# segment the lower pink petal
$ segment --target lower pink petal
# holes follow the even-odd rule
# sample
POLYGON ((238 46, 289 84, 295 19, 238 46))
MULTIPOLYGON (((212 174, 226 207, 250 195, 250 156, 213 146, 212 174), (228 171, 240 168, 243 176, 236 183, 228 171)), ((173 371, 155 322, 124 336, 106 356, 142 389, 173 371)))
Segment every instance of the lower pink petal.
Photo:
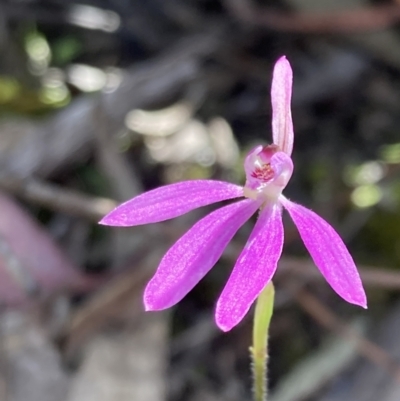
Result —
POLYGON ((103 218, 99 224, 115 226, 131 226, 159 222, 179 216, 199 207, 207 205, 224 200, 231 199, 243 196, 243 188, 234 184, 220 181, 210 180, 191 180, 177 183, 161 187, 144 193, 120 205, 103 218))
POLYGON ((281 207, 278 203, 265 208, 261 213, 248 241, 238 259, 230 277, 218 301, 216 309, 216 323, 222 330, 227 331, 231 329, 241 321, 255 300, 274 275, 282 251, 284 235, 282 222, 281 207))
POLYGON ((348 302, 367 308, 367 301, 363 286, 354 262, 345 245, 336 231, 323 219, 315 213, 308 209, 302 206, 292 202, 281 196, 281 201, 283 205, 288 211, 299 231, 300 235, 314 262, 334 290, 344 299, 348 302))
POLYGON ((255 212, 260 204, 252 200, 245 200, 223 207, 213 212, 198 222, 184 235, 176 242, 162 259, 155 275, 147 285, 144 296, 145 310, 159 310, 167 308, 179 302, 205 275, 216 263, 227 245, 237 231, 255 212))

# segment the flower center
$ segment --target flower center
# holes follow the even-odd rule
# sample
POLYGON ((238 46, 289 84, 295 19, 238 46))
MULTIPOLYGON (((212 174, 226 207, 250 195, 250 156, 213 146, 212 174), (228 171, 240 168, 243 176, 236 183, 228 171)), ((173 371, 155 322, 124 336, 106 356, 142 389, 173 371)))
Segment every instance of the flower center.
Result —
POLYGON ((274 171, 272 168, 270 162, 259 167, 255 167, 254 171, 251 172, 251 176, 254 178, 263 182, 267 182, 271 180, 274 176, 274 171))
POLYGON ((249 198, 257 200, 270 201, 276 201, 280 194, 287 184, 292 174, 293 166, 290 156, 280 150, 278 146, 273 144, 264 147, 259 146, 252 150, 247 156, 245 160, 246 183, 244 189, 244 195, 249 198))

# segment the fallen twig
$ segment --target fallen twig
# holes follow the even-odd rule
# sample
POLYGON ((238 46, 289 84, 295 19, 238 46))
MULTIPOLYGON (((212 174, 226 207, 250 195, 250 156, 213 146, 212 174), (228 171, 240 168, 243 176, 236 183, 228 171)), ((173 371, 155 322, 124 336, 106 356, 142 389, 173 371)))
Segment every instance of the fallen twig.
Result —
POLYGON ((400 365, 381 347, 369 340, 363 337, 346 323, 330 309, 320 301, 307 290, 303 289, 299 291, 295 291, 294 296, 299 305, 319 323, 326 328, 333 331, 347 340, 355 342, 357 348, 361 355, 390 373, 397 382, 400 382, 400 365))
POLYGON ((290 14, 273 10, 257 7, 249 1, 245 0, 224 0, 225 5, 232 14, 238 19, 249 24, 279 31, 301 33, 312 33, 316 34, 327 33, 355 33, 377 31, 391 26, 397 23, 400 19, 400 4, 390 4, 340 11, 331 12, 299 13, 290 14))
MULTIPOLYGON (((400 289, 400 275, 397 271, 392 271, 386 268, 365 266, 358 266, 358 267, 363 283, 367 286, 389 289, 400 289)), ((278 274, 289 272, 311 280, 324 280, 324 278, 319 271, 311 261, 309 261, 291 257, 285 257, 281 259, 278 274)))
POLYGON ((11 193, 20 197, 25 200, 47 207, 52 210, 60 211, 88 219, 97 222, 107 213, 116 206, 116 202, 110 198, 91 197, 73 190, 68 189, 34 178, 30 178, 22 179, 16 176, 5 174, 0 174, 0 187, 11 193))

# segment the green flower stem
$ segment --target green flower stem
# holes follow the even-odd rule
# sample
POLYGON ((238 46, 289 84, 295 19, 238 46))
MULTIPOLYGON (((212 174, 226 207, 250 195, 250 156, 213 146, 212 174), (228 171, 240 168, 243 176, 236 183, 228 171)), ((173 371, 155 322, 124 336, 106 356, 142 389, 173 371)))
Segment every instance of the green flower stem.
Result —
POLYGON ((258 298, 256 303, 253 326, 253 345, 250 349, 253 366, 253 387, 254 401, 266 401, 267 397, 267 372, 268 352, 267 348, 268 342, 268 334, 271 317, 272 317, 274 301, 274 287, 271 281, 264 289, 258 298))

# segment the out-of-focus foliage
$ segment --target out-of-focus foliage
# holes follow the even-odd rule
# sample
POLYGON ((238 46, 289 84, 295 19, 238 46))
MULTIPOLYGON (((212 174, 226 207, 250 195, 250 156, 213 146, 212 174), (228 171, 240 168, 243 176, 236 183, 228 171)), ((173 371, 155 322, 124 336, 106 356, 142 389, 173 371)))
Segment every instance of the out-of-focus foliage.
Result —
MULTIPOLYGON (((320 302, 347 322, 360 314, 368 322, 360 327, 380 327, 381 318, 395 308, 398 292, 395 279, 400 272, 400 43, 394 1, 280 0, 104 0, 72 1, 44 0, 2 0, 0 4, 0 187, 19 196, 35 221, 30 246, 38 251, 35 223, 43 223, 47 241, 56 246, 80 279, 84 271, 105 272, 101 290, 88 292, 83 298, 102 299, 80 314, 82 303, 71 302, 70 288, 66 288, 68 303, 78 315, 73 326, 61 325, 58 341, 82 352, 86 340, 95 338, 102 325, 124 322, 134 326, 141 310, 140 293, 166 247, 200 216, 187 215, 175 223, 115 232, 95 225, 97 213, 113 203, 108 199, 77 199, 75 194, 124 200, 133 194, 167 183, 186 179, 213 178, 243 183, 243 157, 254 145, 270 142, 270 80, 272 64, 284 53, 294 67, 293 117, 295 129, 295 176, 284 193, 322 214, 342 234, 360 268, 374 267, 367 283, 370 310, 366 312, 342 304, 326 286, 308 278, 306 253, 293 226, 287 225, 285 255, 306 265, 299 275, 282 273, 276 280, 276 309, 271 325, 270 382, 273 389, 298 362, 330 347, 325 341, 327 332, 297 296, 299 288, 311 292, 320 302), (107 296, 122 292, 114 305, 107 296)), ((248 348, 252 331, 247 321, 227 336, 216 333, 211 319, 213 305, 249 232, 245 225, 217 266, 173 312, 168 337, 169 360, 160 352, 154 366, 169 361, 168 396, 171 400, 249 399, 248 348)), ((351 347, 352 357, 330 377, 319 380, 309 400, 326 400, 318 391, 344 368, 357 376, 358 368, 351 369, 357 351, 351 347)), ((343 400, 367 401, 359 394, 346 397, 352 384, 349 374, 336 382, 343 400)), ((94 349, 111 349, 124 341, 91 343, 94 349)), ((85 394, 85 401, 98 394, 75 389, 71 394, 85 394)), ((391 361, 380 365, 385 376, 393 367, 391 361)), ((60 293, 59 281, 46 294, 60 293)), ((153 332, 167 333, 165 322, 153 332)), ((18 239, 28 241, 22 234, 12 241, 18 246, 18 239)), ((35 270, 45 266, 38 261, 35 270)), ((311 372, 308 380, 319 376, 311 372)), ((7 246, 0 253, 7 254, 7 246)))

